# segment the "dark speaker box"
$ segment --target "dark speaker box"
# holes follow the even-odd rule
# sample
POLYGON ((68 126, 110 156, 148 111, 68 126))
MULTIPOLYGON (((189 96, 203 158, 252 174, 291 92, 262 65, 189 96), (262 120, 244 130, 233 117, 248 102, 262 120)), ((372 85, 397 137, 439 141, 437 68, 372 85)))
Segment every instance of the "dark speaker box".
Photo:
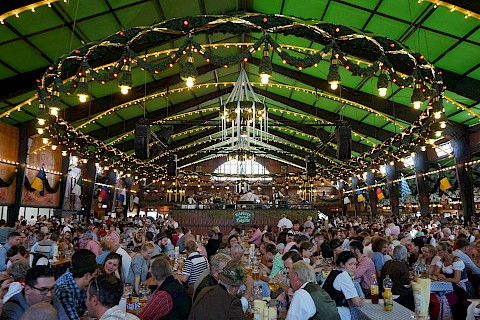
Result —
POLYGON ((337 146, 337 159, 342 160, 347 160, 351 158, 352 141, 351 134, 351 128, 349 127, 341 126, 343 127, 338 127, 335 132, 335 138, 337 146))
POLYGON ((176 176, 177 174, 177 155, 175 154, 169 154, 167 158, 167 163, 166 172, 168 176, 176 176))
POLYGON ((150 155, 149 148, 149 142, 151 137, 151 133, 150 128, 148 125, 139 125, 135 127, 135 131, 134 142, 135 153, 137 157, 138 158, 142 160, 148 159, 150 155))
POLYGON ((316 176, 316 162, 314 162, 308 161, 310 162, 306 162, 306 168, 307 176, 312 177, 316 176))

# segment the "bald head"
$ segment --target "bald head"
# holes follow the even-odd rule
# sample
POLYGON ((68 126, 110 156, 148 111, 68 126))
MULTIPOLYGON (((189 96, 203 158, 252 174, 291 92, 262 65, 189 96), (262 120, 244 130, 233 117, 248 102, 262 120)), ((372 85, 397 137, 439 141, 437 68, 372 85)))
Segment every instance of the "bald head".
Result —
POLYGON ((59 318, 57 310, 50 304, 48 303, 42 302, 33 305, 26 310, 23 314, 20 320, 36 320, 41 319, 58 320, 59 318))

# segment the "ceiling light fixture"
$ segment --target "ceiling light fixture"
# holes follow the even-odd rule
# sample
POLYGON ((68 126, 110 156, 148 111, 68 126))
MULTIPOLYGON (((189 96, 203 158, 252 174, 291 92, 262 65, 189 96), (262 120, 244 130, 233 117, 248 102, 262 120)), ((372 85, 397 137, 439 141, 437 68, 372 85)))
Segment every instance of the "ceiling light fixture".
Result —
POLYGON ((262 59, 260 62, 259 69, 259 73, 261 80, 262 84, 268 84, 269 78, 271 77, 273 70, 272 64, 268 47, 268 44, 265 44, 265 47, 262 54, 262 59))
POLYGON ((118 87, 119 87, 122 94, 126 95, 132 87, 132 81, 131 68, 129 64, 125 63, 122 67, 121 71, 119 75, 119 83, 118 87))
POLYGON ((191 52, 187 53, 187 58, 183 66, 183 68, 180 74, 181 79, 186 82, 186 84, 189 88, 193 87, 194 83, 194 82, 198 76, 198 73, 195 67, 194 63, 194 59, 191 52))
POLYGON ((330 60, 330 65, 329 72, 327 76, 327 80, 332 90, 336 90, 341 81, 340 75, 339 72, 339 62, 338 57, 338 53, 335 57, 330 60))
POLYGON ((388 80, 387 76, 382 69, 381 73, 378 78, 377 83, 377 88, 380 96, 382 97, 386 96, 387 91, 388 87, 388 80))
POLYGON ((80 77, 77 84, 76 93, 78 97, 80 102, 82 103, 86 102, 89 96, 89 94, 87 88, 86 78, 84 77, 80 77))

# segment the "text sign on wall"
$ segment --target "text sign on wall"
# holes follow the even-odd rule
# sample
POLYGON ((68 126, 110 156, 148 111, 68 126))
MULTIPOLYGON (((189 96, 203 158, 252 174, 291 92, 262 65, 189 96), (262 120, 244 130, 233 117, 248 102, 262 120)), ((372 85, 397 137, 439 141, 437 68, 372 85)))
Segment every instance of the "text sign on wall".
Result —
POLYGON ((253 220, 253 213, 252 211, 244 210, 236 210, 233 215, 235 224, 248 224, 252 222, 253 220))

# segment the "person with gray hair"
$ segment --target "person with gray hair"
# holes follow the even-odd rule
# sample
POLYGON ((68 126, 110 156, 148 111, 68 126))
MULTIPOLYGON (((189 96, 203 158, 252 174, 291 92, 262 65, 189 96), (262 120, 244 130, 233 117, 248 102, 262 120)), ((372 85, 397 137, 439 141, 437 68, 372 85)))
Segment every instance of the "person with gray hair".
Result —
POLYGON ((392 257, 393 259, 386 262, 385 263, 381 273, 381 277, 379 283, 382 283, 383 279, 388 275, 393 282, 392 293, 400 296, 394 300, 414 312, 415 309, 413 293, 410 284, 410 278, 409 269, 407 263, 407 249, 402 245, 398 245, 394 247, 392 257))
POLYGON ((288 274, 291 286, 295 291, 286 319, 309 319, 313 317, 326 320, 341 320, 335 302, 316 282, 315 272, 312 267, 302 260, 301 260, 294 263, 289 270, 288 274))
MULTIPOLYGON (((208 286, 212 286, 218 284, 218 274, 223 270, 226 265, 232 258, 224 253, 218 253, 212 257, 210 263, 210 272, 204 275, 202 274, 197 281, 193 298, 193 302, 200 291, 204 288, 208 286)), ((233 249, 236 245, 231 248, 233 249)), ((207 272, 208 270, 204 271, 207 272)))
POLYGON ((243 247, 239 244, 235 244, 237 245, 233 245, 230 249, 230 252, 233 260, 234 259, 241 260, 243 256, 244 252, 244 251, 243 247))

